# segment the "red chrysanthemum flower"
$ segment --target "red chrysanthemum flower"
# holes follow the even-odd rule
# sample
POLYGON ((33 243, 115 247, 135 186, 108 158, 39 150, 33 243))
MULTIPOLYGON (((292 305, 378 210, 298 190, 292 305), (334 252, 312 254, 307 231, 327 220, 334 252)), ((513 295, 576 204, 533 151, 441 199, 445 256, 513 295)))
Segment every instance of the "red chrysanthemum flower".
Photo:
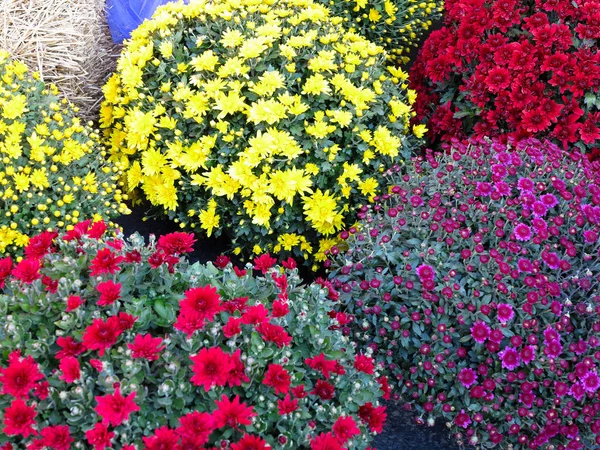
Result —
POLYGON ((277 259, 272 257, 268 253, 254 258, 254 269, 259 270, 264 274, 277 262, 277 259))
POLYGON ((546 113, 543 109, 538 107, 539 108, 534 108, 527 111, 523 112, 522 117, 522 123, 521 125, 523 129, 530 133, 537 133, 547 129, 551 125, 551 121, 546 113))
POLYGON ((359 408, 359 416, 363 422, 368 425, 372 432, 381 433, 387 417, 386 410, 386 406, 373 407, 372 403, 369 402, 359 408))
POLYGON ((113 395, 109 394, 102 396, 96 396, 95 398, 98 403, 95 410, 102 418, 103 423, 108 423, 115 427, 120 425, 129 418, 129 415, 134 412, 139 411, 139 407, 134 401, 137 392, 133 392, 126 397, 122 396, 119 388, 117 388, 113 395))
POLYGON ((90 275, 95 276, 100 275, 106 273, 113 274, 121 270, 118 264, 125 259, 121 256, 117 256, 110 249, 106 248, 99 250, 96 256, 91 262, 90 267, 90 275))
POLYGON ((42 439, 41 441, 44 447, 48 447, 54 450, 70 450, 71 445, 74 441, 70 434, 69 427, 66 425, 58 425, 56 426, 50 426, 45 428, 41 431, 42 439))
POLYGON ((325 289, 327 293, 327 297, 331 300, 335 302, 339 301, 339 294, 335 289, 331 281, 319 277, 315 280, 315 284, 319 285, 324 289, 325 289))
POLYGON ((56 342, 62 349, 56 353, 55 358, 60 360, 68 356, 76 356, 82 353, 86 350, 84 345, 76 341, 70 335, 65 337, 59 337, 56 342))
POLYGON ((107 229, 107 226, 103 219, 98 221, 94 222, 88 230, 87 233, 88 236, 93 239, 100 239, 104 234, 107 229))
POLYGON ((43 276, 42 279, 42 283, 45 287, 45 291, 52 293, 56 293, 58 288, 58 280, 55 280, 47 276, 43 276))
POLYGON ((217 256, 214 263, 217 268, 223 269, 231 262, 230 258, 225 255, 221 254, 222 255, 217 256))
POLYGON ((137 321, 138 317, 121 311, 118 315, 108 319, 114 321, 121 333, 133 328, 134 323, 137 321))
POLYGON ((80 364, 77 358, 72 356, 68 356, 61 359, 59 364, 59 368, 63 373, 59 378, 63 380, 68 383, 72 383, 77 380, 80 379, 81 375, 80 364))
POLYGON ((85 435, 88 443, 94 447, 94 450, 103 450, 107 447, 111 447, 111 441, 115 434, 114 432, 110 432, 106 425, 102 423, 96 423, 93 429, 86 431, 85 435))
POLYGON ((237 277, 238 276, 240 278, 246 276, 247 272, 245 269, 241 269, 236 266, 234 266, 234 271, 237 277))
POLYGON ((197 446, 204 445, 208 440, 210 435, 214 428, 212 415, 204 412, 193 411, 179 418, 180 425, 176 431, 185 439, 193 441, 197 446))
POLYGON ((10 275, 12 268, 12 261, 11 257, 7 257, 0 259, 0 289, 5 287, 5 282, 6 278, 10 275))
POLYGON ((273 302, 272 309, 272 313, 274 318, 277 318, 284 317, 290 312, 289 305, 287 298, 284 300, 277 300, 273 302))
POLYGON ((232 314, 237 311, 244 313, 248 307, 246 305, 248 301, 248 297, 237 297, 230 300, 222 301, 221 305, 222 309, 232 314))
POLYGON ((296 268, 297 267, 297 263, 296 262, 292 257, 288 257, 285 261, 282 261, 282 266, 287 269, 292 270, 296 268))
POLYGON ((10 436, 15 436, 20 435, 26 439, 29 435, 37 435, 38 433, 32 428, 35 424, 35 418, 37 414, 34 407, 27 406, 27 405, 22 399, 14 399, 11 404, 4 412, 4 427, 3 432, 10 436))
POLYGON ((45 378, 40 371, 38 365, 33 358, 29 356, 22 358, 19 350, 15 350, 9 356, 9 366, 6 368, 0 368, 0 382, 2 385, 2 394, 12 396, 18 398, 27 397, 29 390, 34 388, 38 380, 45 378))
POLYGON ((321 433, 315 437, 311 440, 310 445, 311 450, 342 450, 342 444, 336 438, 332 433, 321 433))
POLYGON ((87 327, 82 338, 84 346, 89 350, 97 350, 99 355, 103 356, 105 351, 114 344, 115 344, 121 333, 118 322, 115 317, 110 317, 106 322, 100 319, 94 319, 93 324, 87 327))
POLYGON ((226 395, 222 395, 221 401, 216 401, 217 408, 213 414, 215 428, 221 428, 227 426, 237 429, 242 425, 250 425, 252 417, 256 416, 252 407, 240 402, 239 396, 236 395, 232 401, 228 399, 226 395))
POLYGON ((369 357, 361 354, 355 356, 354 366, 357 371, 366 373, 367 374, 374 374, 374 364, 373 359, 369 357))
POLYGON ((84 301, 80 296, 76 295, 70 295, 67 300, 67 305, 66 312, 70 312, 77 309, 80 306, 84 303, 84 301))
POLYGON ((360 434, 360 430, 357 425, 354 419, 350 416, 340 416, 337 420, 333 426, 332 430, 335 436, 341 444, 344 444, 355 436, 360 434))
POLYGON ((322 352, 321 354, 312 358, 306 358, 305 361, 306 364, 313 369, 321 372, 325 377, 325 378, 329 378, 331 372, 334 372, 336 367, 336 360, 327 360, 322 352))
POLYGON ((91 220, 85 220, 87 221, 80 222, 75 225, 74 228, 66 233, 65 234, 62 239, 68 242, 74 240, 80 241, 83 236, 88 232, 89 227, 91 223, 91 220))
POLYGON ((225 337, 230 338, 236 335, 241 333, 241 319, 236 317, 230 316, 227 323, 224 325, 222 330, 225 337))
POLYGON ((315 386, 311 392, 311 394, 319 396, 323 400, 330 400, 334 398, 335 394, 335 389, 333 385, 326 381, 322 380, 317 380, 315 386))
POLYGON ((233 366, 229 373, 227 384, 232 387, 236 386, 240 386, 242 382, 250 382, 250 380, 245 373, 245 367, 241 359, 241 350, 237 349, 230 357, 230 361, 233 366))
POLYGON ((12 275, 24 283, 29 284, 38 279, 42 277, 40 270, 41 266, 39 260, 35 259, 25 259, 17 264, 12 271, 12 275))
POLYGON ((193 251, 193 246, 196 241, 193 233, 178 232, 174 232, 160 237, 157 244, 156 248, 163 251, 168 255, 180 255, 184 253, 188 253, 193 251))
POLYGON ((192 369, 195 374, 191 379, 192 383, 197 386, 204 386, 206 393, 214 386, 225 386, 229 378, 229 374, 233 366, 230 355, 222 350, 218 347, 208 348, 203 348, 197 355, 189 357, 193 363, 192 369))
POLYGON ((120 298, 121 292, 122 283, 116 283, 111 280, 107 280, 98 284, 96 288, 99 293, 100 293, 100 297, 97 303, 100 306, 107 306, 113 304, 116 300, 120 298))
POLYGON ((103 371, 103 364, 101 360, 95 359, 90 359, 90 365, 96 370, 100 373, 103 371))
POLYGON ((153 362, 159 358, 159 353, 166 347, 161 345, 163 341, 161 337, 154 338, 149 334, 142 335, 138 334, 135 338, 133 343, 127 344, 128 348, 132 351, 132 358, 142 358, 153 362))
POLYGON ((231 450, 266 450, 271 449, 271 446, 267 444, 267 442, 261 438, 257 436, 245 434, 240 441, 231 445, 231 450))
POLYGON ((127 263, 131 264, 136 263, 141 263, 142 261, 142 257, 141 253, 137 250, 133 250, 131 251, 126 253, 124 261, 127 263))
POLYGON ((48 381, 44 380, 37 383, 33 390, 33 394, 41 400, 44 400, 48 397, 49 393, 49 385, 48 381))
POLYGON ((268 309, 262 304, 260 304, 249 307, 246 312, 242 315, 241 320, 243 324, 248 324, 257 325, 267 321, 269 313, 268 309))
POLYGON ((380 390, 383 392, 383 396, 382 396, 385 400, 389 400, 391 397, 391 388, 389 384, 389 380, 387 376, 382 376, 378 378, 377 379, 377 383, 378 382, 380 386, 380 390))
POLYGON ((273 342, 280 348, 286 346, 290 344, 292 339, 290 335, 287 333, 283 327, 269 323, 268 321, 257 326, 256 329, 261 335, 264 340, 268 342, 273 342))
POLYGON ((206 322, 206 321, 198 312, 192 311, 188 311, 184 313, 182 311, 178 316, 176 321, 173 326, 174 328, 183 332, 188 335, 188 338, 192 336, 194 332, 203 328, 206 322))
POLYGON ((263 384, 274 388, 276 394, 285 394, 289 391, 291 383, 291 378, 287 370, 280 365, 276 364, 270 364, 266 372, 263 380, 263 384))
POLYGON ((153 436, 147 437, 142 438, 145 446, 145 450, 178 450, 179 435, 173 430, 165 426, 155 429, 153 436))
POLYGON ((185 298, 180 301, 180 313, 185 314, 192 311, 199 314, 200 318, 208 320, 210 322, 214 320, 214 316, 222 310, 220 303, 220 297, 215 287, 208 285, 207 286, 189 289, 185 293, 185 298))
POLYGON ((45 231, 31 238, 27 246, 25 247, 24 251, 26 258, 35 259, 40 259, 49 252, 52 245, 53 241, 58 235, 58 233, 54 231, 45 231))
POLYGON ((299 402, 296 398, 292 400, 290 396, 287 394, 283 400, 280 399, 277 401, 278 405, 278 411, 280 415, 285 415, 294 412, 298 409, 299 402))
POLYGON ((306 391, 305 392, 305 388, 304 384, 301 384, 291 389, 292 394, 297 398, 304 398, 308 395, 306 391))

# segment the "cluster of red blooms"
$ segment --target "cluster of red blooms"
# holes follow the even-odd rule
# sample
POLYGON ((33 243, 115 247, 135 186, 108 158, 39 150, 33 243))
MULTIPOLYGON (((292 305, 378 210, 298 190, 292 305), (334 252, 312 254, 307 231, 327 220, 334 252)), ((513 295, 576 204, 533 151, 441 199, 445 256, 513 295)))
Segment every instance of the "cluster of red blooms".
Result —
POLYGON ((528 137, 551 138, 565 148, 574 144, 592 159, 600 158, 600 116, 598 98, 600 82, 600 2, 596 0, 530 0, 523 2, 512 0, 447 0, 445 27, 430 34, 411 70, 410 78, 412 86, 418 93, 415 108, 418 122, 428 118, 429 136, 433 142, 449 142, 454 138, 461 139, 473 135, 477 137, 509 136, 517 140, 528 137))
POLYGON ((547 444, 561 450, 574 450, 600 443, 600 262, 600 183, 590 163, 578 153, 568 155, 552 143, 528 139, 511 147, 498 141, 472 140, 472 145, 456 144, 449 155, 416 160, 410 173, 393 179, 397 184, 371 209, 362 210, 362 230, 350 229, 349 252, 332 260, 336 269, 333 282, 345 311, 356 318, 343 330, 373 350, 377 361, 399 382, 399 392, 425 416, 446 418, 472 444, 509 442, 516 448, 544 448, 547 444))
MULTIPOLYGON (((81 381, 84 373, 101 373, 105 368, 101 358, 110 354, 110 350, 127 336, 135 336, 127 345, 133 358, 164 365, 160 355, 166 347, 163 338, 135 331, 137 317, 122 311, 111 315, 110 307, 121 299, 121 283, 113 282, 126 266, 147 263, 156 270, 160 259, 172 272, 181 254, 192 251, 193 234, 173 233, 159 238, 155 253, 143 259, 139 250, 127 251, 123 239, 108 239, 104 248, 90 254, 89 274, 97 292, 96 302, 70 294, 63 307, 67 313, 86 308, 100 310, 106 318, 95 318, 82 330, 80 342, 74 335, 57 336, 56 345, 60 348, 51 359, 56 360, 59 377, 67 386, 81 381)), ((282 416, 305 411, 309 402, 312 408, 336 398, 336 388, 330 380, 331 375, 346 375, 345 359, 330 360, 323 353, 305 360, 309 374, 303 377, 304 384, 292 385, 294 366, 270 363, 257 378, 255 366, 253 381, 247 375, 241 348, 229 353, 217 344, 201 348, 197 354, 190 356, 191 383, 207 393, 215 388, 243 386, 247 393, 251 382, 257 382, 272 389, 277 399, 277 412, 282 416)), ((278 295, 267 308, 263 303, 252 304, 247 296, 223 300, 215 287, 208 285, 187 289, 179 303, 179 313, 172 327, 183 332, 190 338, 197 332, 218 325, 226 340, 256 331, 266 344, 279 348, 292 346, 292 336, 277 322, 289 314, 288 275, 270 269, 277 261, 267 254, 254 258, 254 269, 273 280, 278 295)), ((24 356, 18 349, 10 354, 7 367, 0 367, 0 396, 9 396, 8 406, 3 411, 3 434, 16 439, 29 450, 67 450, 80 436, 66 424, 42 426, 36 420, 41 415, 36 405, 49 396, 49 380, 32 356, 24 356)), ((251 425, 256 414, 253 406, 236 395, 223 394, 214 403, 215 409, 211 412, 193 411, 179 418, 179 428, 159 427, 152 436, 142 438, 146 450, 175 450, 204 448, 214 431, 228 427, 238 431, 241 437, 237 442, 222 441, 219 447, 234 450, 255 450, 272 448, 263 437, 245 433, 244 427, 251 425)), ((86 442, 96 450, 112 447, 116 427, 133 420, 143 406, 136 398, 136 391, 122 395, 121 384, 116 382, 111 393, 94 397, 98 422, 84 433, 86 442)), ((8 284, 28 287, 42 279, 42 285, 48 294, 57 293, 58 282, 44 275, 44 255, 60 251, 56 243, 58 233, 44 232, 32 238, 25 251, 26 258, 14 266, 10 258, 0 259, 0 278, 3 287, 8 284)), ((308 437, 312 450, 341 450, 347 442, 363 432, 357 424, 357 419, 373 432, 381 432, 386 416, 384 407, 367 402, 359 406, 357 417, 341 414, 329 432, 308 437)), ((80 224, 61 238, 65 241, 78 241, 78 251, 85 254, 82 238, 103 239, 107 228, 103 222, 92 223, 88 221, 80 224)), ((373 359, 357 354, 354 363, 355 372, 374 375, 373 359)), ((229 259, 221 255, 214 264, 221 270, 228 266, 229 259)), ((291 258, 283 263, 285 268, 296 268, 296 262, 291 258)), ((246 270, 235 269, 239 278, 246 276, 246 270)), ((381 389, 387 389, 387 379, 380 378, 381 389)), ((0 450, 13 450, 10 440, 0 450)), ((280 434, 278 440, 283 446, 288 438, 280 434)), ((124 442, 122 449, 133 450, 134 446, 124 442)), ((312 420, 309 428, 316 429, 312 420)))

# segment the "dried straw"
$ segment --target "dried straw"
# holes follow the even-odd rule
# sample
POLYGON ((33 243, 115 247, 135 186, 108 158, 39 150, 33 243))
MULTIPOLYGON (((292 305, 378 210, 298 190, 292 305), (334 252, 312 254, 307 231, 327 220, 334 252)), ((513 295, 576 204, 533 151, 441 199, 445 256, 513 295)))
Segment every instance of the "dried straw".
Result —
POLYGON ((55 83, 63 95, 80 108, 81 119, 95 120, 102 95, 101 88, 113 68, 120 49, 111 42, 104 11, 106 0, 0 0, 0 47, 6 50, 14 57, 27 64, 30 70, 38 71, 44 81, 55 83))

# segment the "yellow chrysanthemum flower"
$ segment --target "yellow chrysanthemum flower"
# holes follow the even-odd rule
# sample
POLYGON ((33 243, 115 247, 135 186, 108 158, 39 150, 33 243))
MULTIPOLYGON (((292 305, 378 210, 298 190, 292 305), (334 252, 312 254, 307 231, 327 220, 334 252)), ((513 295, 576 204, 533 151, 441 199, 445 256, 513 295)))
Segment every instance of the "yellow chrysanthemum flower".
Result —
POLYGON ((324 192, 318 189, 310 197, 302 197, 304 203, 303 205, 305 216, 315 230, 324 235, 329 235, 334 233, 342 227, 343 223, 343 216, 338 210, 337 198, 330 194, 328 190, 324 192))

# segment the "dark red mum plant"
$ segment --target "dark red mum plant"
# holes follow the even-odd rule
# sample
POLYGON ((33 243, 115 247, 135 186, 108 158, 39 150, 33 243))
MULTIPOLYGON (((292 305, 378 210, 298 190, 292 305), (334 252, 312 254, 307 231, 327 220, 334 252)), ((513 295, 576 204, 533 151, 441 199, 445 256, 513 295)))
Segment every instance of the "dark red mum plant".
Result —
POLYGON ((471 145, 458 144, 448 155, 415 160, 407 175, 393 174, 391 190, 372 207, 362 209, 361 227, 342 234, 349 250, 332 249, 332 282, 339 295, 340 312, 355 318, 341 328, 365 349, 371 349, 380 368, 385 368, 396 396, 415 406, 421 422, 440 418, 450 425, 459 440, 487 448, 499 443, 501 448, 591 449, 600 443, 600 294, 598 290, 600 279, 600 187, 588 161, 578 153, 569 156, 552 143, 529 139, 511 147, 496 141, 473 141, 471 145))
POLYGON ((600 101, 598 97, 600 82, 600 2, 596 0, 529 0, 518 2, 514 0, 454 0, 446 2, 447 15, 444 28, 432 33, 425 43, 411 71, 412 88, 419 92, 415 107, 418 121, 426 120, 432 142, 448 142, 453 138, 461 139, 472 134, 478 137, 510 136, 516 139, 531 137, 548 137, 565 148, 571 143, 594 159, 600 157, 600 101))

